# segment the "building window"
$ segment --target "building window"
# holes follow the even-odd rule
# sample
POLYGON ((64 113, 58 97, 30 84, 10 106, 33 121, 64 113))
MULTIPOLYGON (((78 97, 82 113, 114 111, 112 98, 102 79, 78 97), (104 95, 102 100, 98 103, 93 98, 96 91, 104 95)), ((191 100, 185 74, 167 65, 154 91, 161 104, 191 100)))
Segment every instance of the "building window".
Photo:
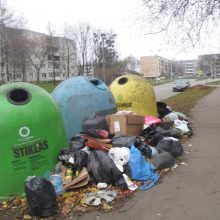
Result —
POLYGON ((53 63, 49 62, 48 65, 48 69, 53 69, 53 63))
POLYGON ((52 55, 48 55, 48 60, 50 61, 54 60, 55 61, 60 61, 60 57, 58 56, 52 55))
POLYGON ((60 64, 55 63, 54 66, 55 69, 60 69, 60 64))
POLYGON ((33 78, 33 73, 29 73, 29 76, 32 80, 33 78))
POLYGON ((52 54, 53 53, 57 53, 59 51, 57 47, 49 47, 48 49, 48 53, 52 54))
POLYGON ((15 74, 15 78, 18 79, 22 78, 21 77, 21 74, 15 74))
POLYGON ((48 55, 48 60, 52 60, 52 55, 48 55))
POLYGON ((42 73, 42 78, 46 78, 46 73, 42 73))

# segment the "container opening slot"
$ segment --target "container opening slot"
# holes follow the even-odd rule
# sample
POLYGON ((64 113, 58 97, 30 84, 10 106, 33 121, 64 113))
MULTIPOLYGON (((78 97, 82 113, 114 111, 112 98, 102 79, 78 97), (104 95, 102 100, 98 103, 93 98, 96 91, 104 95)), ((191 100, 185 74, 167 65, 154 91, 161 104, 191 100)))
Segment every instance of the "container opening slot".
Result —
POLYGON ((96 86, 100 85, 101 83, 99 80, 95 79, 89 81, 91 82, 91 83, 96 86))
POLYGON ((121 85, 123 85, 127 83, 128 79, 129 78, 124 77, 122 79, 121 77, 118 81, 118 84, 121 85))
POLYGON ((18 88, 11 90, 8 94, 8 100, 12 103, 16 105, 22 105, 27 103, 28 101, 29 103, 30 98, 30 94, 25 89, 18 88))

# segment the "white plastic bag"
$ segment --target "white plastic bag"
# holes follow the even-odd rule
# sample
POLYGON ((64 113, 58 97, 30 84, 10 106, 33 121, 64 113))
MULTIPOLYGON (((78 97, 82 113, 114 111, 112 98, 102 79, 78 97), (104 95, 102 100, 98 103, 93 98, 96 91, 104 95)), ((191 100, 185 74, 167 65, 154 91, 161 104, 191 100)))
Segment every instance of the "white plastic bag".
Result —
POLYGON ((187 134, 189 131, 190 133, 190 131, 187 125, 188 122, 181 120, 177 119, 175 120, 174 121, 174 127, 180 129, 182 133, 182 135, 187 134))
POLYGON ((124 170, 123 166, 128 163, 128 162, 130 158, 130 149, 126 147, 120 147, 122 148, 116 147, 114 147, 109 150, 108 155, 114 162, 117 168, 122 172, 124 171, 124 170))

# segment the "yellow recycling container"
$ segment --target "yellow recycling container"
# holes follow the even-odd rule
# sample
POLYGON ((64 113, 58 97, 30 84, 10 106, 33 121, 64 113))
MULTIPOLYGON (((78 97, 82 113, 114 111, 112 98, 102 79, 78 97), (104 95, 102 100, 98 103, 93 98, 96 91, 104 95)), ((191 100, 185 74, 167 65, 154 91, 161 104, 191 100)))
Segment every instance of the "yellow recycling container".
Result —
POLYGON ((115 99, 118 111, 123 110, 133 111, 134 112, 138 115, 147 115, 156 116, 157 114, 156 100, 154 91, 152 87, 143 77, 131 74, 126 74, 117 78, 111 83, 110 88, 111 91, 115 99))

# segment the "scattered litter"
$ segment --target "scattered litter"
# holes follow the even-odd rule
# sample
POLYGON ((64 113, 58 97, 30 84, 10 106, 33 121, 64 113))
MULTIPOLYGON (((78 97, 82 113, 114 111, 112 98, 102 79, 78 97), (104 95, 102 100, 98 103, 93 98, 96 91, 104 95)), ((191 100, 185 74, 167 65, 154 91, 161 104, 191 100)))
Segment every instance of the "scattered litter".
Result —
POLYGON ((164 170, 165 172, 169 172, 170 170, 170 168, 165 168, 164 170))
POLYGON ((174 164, 172 167, 172 170, 175 170, 179 165, 178 164, 174 164))
POLYGON ((102 202, 108 203, 113 201, 116 197, 117 196, 117 192, 113 190, 114 191, 106 190, 99 190, 99 191, 92 193, 87 193, 86 204, 88 205, 97 206, 101 204, 102 204, 102 202))
POLYGON ((190 147, 194 146, 192 144, 188 144, 189 148, 190 147))
POLYGON ((103 183, 99 182, 97 185, 98 190, 99 189, 103 189, 107 188, 108 184, 107 186, 107 183, 103 183))
POLYGON ((180 165, 185 166, 189 165, 188 164, 184 162, 181 162, 180 165))

